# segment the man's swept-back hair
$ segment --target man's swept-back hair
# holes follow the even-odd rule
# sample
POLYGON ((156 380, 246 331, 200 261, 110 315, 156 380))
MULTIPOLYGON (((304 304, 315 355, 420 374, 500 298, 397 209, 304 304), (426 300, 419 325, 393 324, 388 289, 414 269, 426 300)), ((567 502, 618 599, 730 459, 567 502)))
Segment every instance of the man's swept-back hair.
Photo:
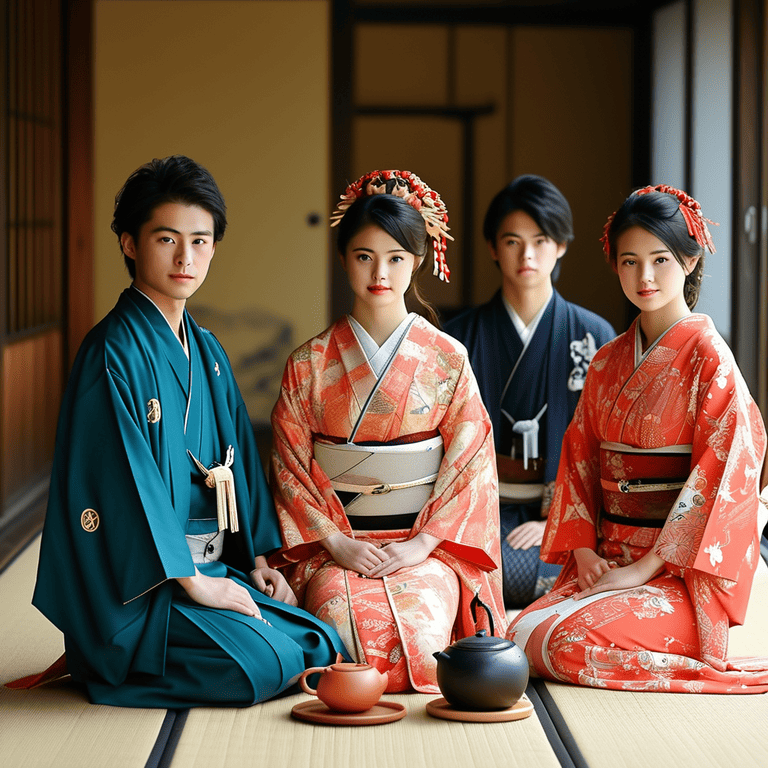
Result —
MULTIPOLYGON (((119 241, 123 233, 129 233, 136 242, 142 225, 151 219, 154 211, 158 206, 168 203, 176 203, 199 206, 211 214, 214 226, 214 241, 220 241, 227 226, 225 201, 212 175, 203 167, 186 156, 174 155, 146 163, 132 173, 116 196, 113 220, 111 226, 119 241)), ((132 278, 135 277, 135 262, 123 254, 127 268, 132 278)))
POLYGON ((484 220, 483 233, 486 240, 494 244, 503 221, 508 214, 518 210, 522 211, 531 217, 546 235, 556 243, 568 245, 574 238, 572 215, 571 209, 566 199, 557 187, 544 177, 528 174, 517 177, 499 192, 490 203, 484 220))
MULTIPOLYGON (((559 245, 568 246, 574 238, 572 213, 568 201, 556 186, 546 178, 531 174, 525 174, 517 177, 499 192, 490 203, 483 223, 483 234, 486 241, 496 246, 500 228, 507 215, 516 211, 521 211, 529 215, 545 235, 559 245)), ((560 271, 560 259, 552 272, 552 281, 556 282, 560 271)))

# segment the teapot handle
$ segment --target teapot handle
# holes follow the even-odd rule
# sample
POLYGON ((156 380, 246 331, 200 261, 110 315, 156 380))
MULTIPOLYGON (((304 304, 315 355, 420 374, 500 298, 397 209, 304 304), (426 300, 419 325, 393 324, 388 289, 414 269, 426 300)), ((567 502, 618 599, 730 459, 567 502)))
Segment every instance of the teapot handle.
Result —
POLYGON ((314 667, 305 670, 300 677, 299 682, 300 686, 306 693, 317 696, 317 690, 310 687, 306 680, 308 676, 314 673, 325 673, 329 668, 327 667, 314 667))
POLYGON ((480 606, 486 611, 488 619, 490 632, 490 636, 495 636, 495 631, 493 617, 490 608, 480 599, 478 591, 473 598, 470 605, 473 620, 477 625, 477 607, 480 606))

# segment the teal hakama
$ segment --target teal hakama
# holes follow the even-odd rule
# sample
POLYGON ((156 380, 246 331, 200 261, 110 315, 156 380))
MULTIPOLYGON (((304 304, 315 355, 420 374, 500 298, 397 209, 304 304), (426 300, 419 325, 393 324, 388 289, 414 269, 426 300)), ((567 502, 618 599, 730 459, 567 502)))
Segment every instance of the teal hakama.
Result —
POLYGON ((68 670, 87 690, 92 702, 124 706, 179 708, 200 705, 249 705, 272 697, 289 687, 306 667, 330 664, 344 647, 334 630, 308 613, 275 600, 250 587, 249 575, 256 555, 267 555, 282 546, 277 520, 256 449, 252 427, 226 355, 213 334, 197 326, 186 312, 184 321, 189 358, 157 306, 132 287, 123 293, 113 311, 88 334, 75 362, 61 409, 49 500, 33 604, 64 632, 68 670), (235 612, 209 608, 191 601, 175 579, 195 575, 195 563, 202 574, 231 578, 247 587, 267 622, 235 612), (234 452, 233 472, 240 532, 218 531, 216 491, 207 487, 190 453, 208 468, 224 462, 230 445, 234 452), (201 553, 193 560, 186 536, 207 534, 201 553))

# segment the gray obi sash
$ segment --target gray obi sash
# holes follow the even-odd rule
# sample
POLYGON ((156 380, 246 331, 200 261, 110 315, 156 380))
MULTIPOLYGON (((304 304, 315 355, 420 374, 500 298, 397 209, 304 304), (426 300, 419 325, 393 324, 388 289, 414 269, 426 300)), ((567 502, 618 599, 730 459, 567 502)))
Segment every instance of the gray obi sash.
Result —
POLYGON ((187 524, 186 541, 195 564, 210 562, 219 560, 222 555, 225 531, 219 531, 216 518, 208 519, 190 519, 187 524))
POLYGON ((375 517, 418 513, 428 501, 437 478, 444 451, 442 437, 438 436, 424 441, 396 445, 366 446, 349 443, 337 444, 315 441, 314 446, 314 458, 329 478, 332 486, 337 492, 355 495, 344 505, 347 515, 375 517))

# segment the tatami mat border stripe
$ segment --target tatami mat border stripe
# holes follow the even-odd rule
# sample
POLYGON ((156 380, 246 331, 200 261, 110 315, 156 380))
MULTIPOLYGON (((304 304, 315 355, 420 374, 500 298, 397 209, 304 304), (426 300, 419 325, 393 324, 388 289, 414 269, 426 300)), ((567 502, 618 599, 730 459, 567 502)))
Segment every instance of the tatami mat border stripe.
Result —
POLYGON ((184 728, 189 710, 168 710, 153 748, 146 763, 144 768, 168 768, 171 764, 175 750, 184 728))
POLYGON ((555 753, 563 768, 589 768, 589 765, 580 750, 560 711, 546 687, 546 682, 538 678, 531 680, 526 693, 533 703, 540 722, 555 753))

